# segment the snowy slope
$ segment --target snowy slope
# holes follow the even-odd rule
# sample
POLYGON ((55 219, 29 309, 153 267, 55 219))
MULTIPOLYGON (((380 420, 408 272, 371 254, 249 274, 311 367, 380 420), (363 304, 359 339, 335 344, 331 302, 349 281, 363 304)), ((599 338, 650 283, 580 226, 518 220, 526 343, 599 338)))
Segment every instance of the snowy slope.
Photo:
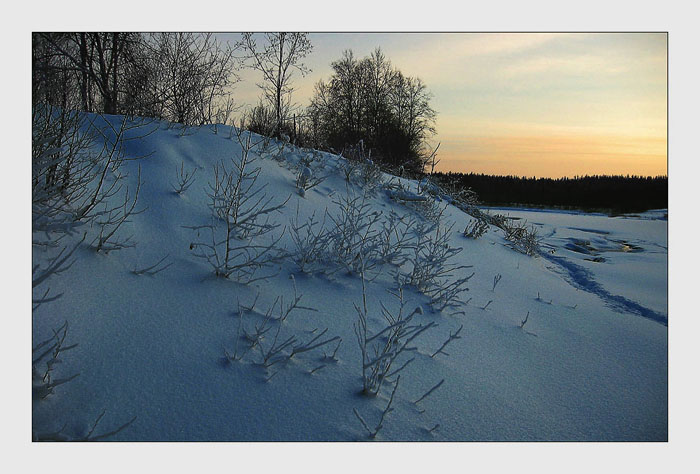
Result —
MULTIPOLYGON (((374 428, 392 395, 389 385, 375 398, 362 395, 361 355, 353 328, 358 319, 355 305, 362 306, 362 281, 357 274, 302 274, 289 257, 278 265, 276 277, 246 285, 216 277, 207 263, 193 255, 192 243, 205 238, 206 229, 192 230, 211 222, 207 184, 212 182, 215 163, 239 157, 242 149, 227 127, 191 129, 186 135, 162 122, 152 134, 126 143, 126 158, 144 157, 123 163, 133 190, 140 165, 142 183, 137 208, 146 208, 118 231, 132 236, 137 246, 104 254, 81 244, 70 269, 46 282, 60 299, 41 305, 33 314, 33 338, 35 345, 68 320, 67 343, 79 345, 62 356, 63 363, 54 370, 56 377, 81 373, 44 400, 33 402, 33 432, 43 434, 61 429, 70 438, 85 436, 99 414, 106 411, 96 432, 106 432, 136 417, 134 422, 110 440, 235 440, 290 441, 367 440, 368 436, 353 408, 374 428), (342 338, 335 361, 328 358, 336 344, 309 351, 269 370, 259 365, 260 354, 252 349, 237 363, 225 357, 246 344, 237 328, 252 330, 279 296, 290 303, 296 286, 302 305, 316 310, 296 310, 281 324, 279 337, 308 341, 326 328, 325 338, 342 338), (197 169, 194 184, 180 196, 171 187, 183 162, 185 169, 197 169), (153 276, 132 273, 167 256, 169 267, 153 276), (255 302, 255 309, 239 314, 238 308, 255 302)), ((392 405, 377 440, 453 441, 482 440, 665 440, 667 436, 667 398, 666 221, 652 218, 619 218, 544 212, 506 211, 540 225, 548 255, 531 258, 507 248, 501 232, 494 227, 477 241, 460 234, 472 217, 449 205, 442 218, 444 223, 454 223, 449 245, 463 248, 457 263, 469 266, 456 276, 474 274, 459 314, 430 311, 428 298, 414 289, 405 289, 406 309, 423 308, 413 322, 438 324, 415 340, 414 361, 404 369, 392 405), (603 252, 605 262, 592 262, 566 245, 588 239, 593 246, 622 240, 642 250, 634 252, 603 252), (430 356, 462 325, 461 338, 451 342, 442 355, 430 356), (443 379, 444 383, 420 403, 413 403, 443 379), (494 276, 503 275, 494 290, 494 276), (529 312, 527 325, 519 326, 529 312)), ((270 217, 285 229, 279 244, 291 251, 290 220, 337 213, 337 199, 361 194, 357 185, 348 186, 338 168, 341 158, 323 153, 327 179, 300 197, 295 185, 295 165, 308 151, 288 147, 279 161, 264 153, 254 164, 262 169, 258 180, 274 203, 288 203, 270 217)), ((388 267, 367 284, 368 326, 381 328, 380 303, 395 311, 394 282, 388 267)), ((379 190, 368 199, 373 212, 406 214, 414 212, 379 190)), ((34 263, 43 263, 44 253, 34 250, 34 263)))

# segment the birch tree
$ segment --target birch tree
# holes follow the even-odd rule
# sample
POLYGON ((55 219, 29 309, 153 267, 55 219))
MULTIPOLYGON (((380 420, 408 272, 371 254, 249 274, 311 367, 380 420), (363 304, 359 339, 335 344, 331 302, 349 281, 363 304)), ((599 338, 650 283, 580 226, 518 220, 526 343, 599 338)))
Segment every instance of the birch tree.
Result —
POLYGON ((252 68, 261 72, 264 80, 257 85, 262 89, 265 100, 271 105, 275 113, 275 134, 279 135, 291 108, 292 81, 295 71, 304 76, 310 71, 302 61, 311 52, 313 47, 308 38, 308 33, 292 33, 279 32, 275 33, 264 33, 262 42, 258 43, 258 38, 254 37, 253 33, 243 33, 239 44, 245 52, 244 59, 252 68))

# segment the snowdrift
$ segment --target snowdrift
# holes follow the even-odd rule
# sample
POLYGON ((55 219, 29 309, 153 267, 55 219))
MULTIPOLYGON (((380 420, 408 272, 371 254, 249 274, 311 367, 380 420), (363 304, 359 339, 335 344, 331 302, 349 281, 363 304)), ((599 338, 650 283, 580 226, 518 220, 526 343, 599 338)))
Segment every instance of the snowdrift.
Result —
MULTIPOLYGON (((477 240, 464 237, 463 230, 475 219, 444 199, 428 195, 418 182, 385 175, 346 179, 348 162, 341 157, 244 134, 225 126, 182 129, 169 123, 144 121, 126 133, 120 170, 107 170, 105 183, 123 176, 123 188, 105 201, 105 208, 117 208, 138 194, 134 211, 113 235, 124 247, 95 249, 100 230, 99 217, 60 240, 60 247, 74 248, 71 266, 33 288, 35 300, 45 294, 62 296, 41 304, 33 311, 33 346, 51 338, 66 323, 65 351, 50 372, 54 381, 80 374, 42 399, 35 391, 32 426, 35 438, 60 433, 61 439, 77 439, 113 433, 105 439, 119 441, 294 441, 409 440, 414 441, 667 440, 667 223, 662 214, 626 217, 520 210, 489 210, 537 227, 542 252, 533 258, 513 250, 495 225, 477 240), (213 195, 224 168, 235 177, 249 138, 249 171, 255 173, 249 204, 268 206, 255 222, 272 230, 259 235, 236 224, 233 238, 240 249, 252 243, 280 251, 249 275, 221 277, 206 245, 221 246, 223 227, 213 195), (455 295, 444 295, 415 275, 443 248, 450 266, 441 285, 457 283, 455 295), (337 229, 354 229, 341 219, 359 211, 372 223, 355 230, 342 258, 337 229), (364 389, 371 372, 393 356, 391 366, 375 378, 376 395, 364 389), (372 260, 365 259, 370 234, 388 230, 384 249, 373 239, 372 260), (437 236, 442 239, 430 255, 415 256, 437 236)), ((45 269, 57 248, 33 248, 33 264, 45 269)), ((119 128, 123 117, 93 117, 119 128)), ((111 138, 106 134, 92 146, 97 150, 111 138)))

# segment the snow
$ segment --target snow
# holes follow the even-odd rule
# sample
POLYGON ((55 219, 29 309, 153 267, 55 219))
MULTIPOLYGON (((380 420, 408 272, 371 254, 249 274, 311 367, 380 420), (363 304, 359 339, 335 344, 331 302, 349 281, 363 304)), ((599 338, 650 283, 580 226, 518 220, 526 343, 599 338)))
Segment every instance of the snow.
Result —
MULTIPOLYGON (((137 246, 100 255, 84 244, 74 254, 76 261, 66 272, 51 277, 46 284, 60 299, 41 305, 33 314, 33 343, 37 345, 68 320, 67 343, 79 345, 63 355, 54 377, 81 376, 57 388, 55 394, 33 404, 33 432, 52 432, 63 427, 67 437, 83 437, 103 410, 105 415, 96 432, 107 432, 137 416, 135 422, 109 439, 117 441, 349 441, 369 439, 353 411, 357 410, 371 428, 377 424, 392 392, 387 385, 375 399, 362 395, 361 356, 353 328, 362 299, 362 282, 358 274, 302 274, 289 258, 278 264, 275 278, 246 285, 215 277, 206 262, 194 257, 191 244, 203 237, 191 228, 211 223, 207 190, 216 162, 240 157, 241 149, 226 127, 193 129, 186 135, 159 122, 156 132, 125 144, 127 157, 148 156, 124 162, 130 186, 134 186, 139 164, 143 181, 137 207, 147 211, 133 216, 118 232, 132 236, 137 246), (341 337, 336 361, 329 359, 333 344, 297 356, 268 370, 259 365, 260 352, 252 349, 238 362, 225 357, 246 342, 237 336, 239 323, 249 332, 262 322, 279 295, 291 304, 295 285, 303 306, 316 310, 294 310, 280 326, 279 342, 291 337, 306 342, 327 328, 324 338, 341 337), (192 186, 180 195, 171 187, 184 161, 184 170, 197 169, 192 186), (152 266, 165 257, 166 269, 154 275, 136 275, 131 271, 152 266), (255 308, 239 315, 238 305, 249 306, 256 300, 255 308)), ((662 440, 668 439, 667 223, 665 211, 618 217, 538 210, 490 209, 534 223, 543 239, 543 255, 532 258, 511 250, 495 226, 479 240, 466 239, 461 232, 473 218, 449 204, 441 219, 455 223, 449 245, 463 248, 456 265, 468 265, 455 278, 476 274, 469 282, 461 315, 431 312, 428 298, 412 289, 405 289, 406 308, 421 307, 413 323, 438 325, 416 339, 415 359, 401 373, 401 381, 377 439, 399 441, 662 440), (431 356, 462 325, 461 338, 451 342, 440 355, 431 356), (444 379, 444 383, 418 404, 412 403, 444 379), (493 281, 497 274, 503 276, 494 290, 493 281), (528 323, 519 328, 528 311, 528 323)), ((305 151, 286 145, 280 160, 265 152, 254 164, 261 168, 259 183, 274 203, 290 201, 270 218, 281 225, 275 236, 298 215, 300 221, 337 212, 337 198, 360 189, 346 183, 337 166, 341 157, 322 153, 327 179, 301 196, 296 191, 297 166, 305 151)), ((395 287, 388 269, 367 284, 368 323, 374 331, 382 325, 381 303, 394 312, 399 303, 387 292, 395 287)), ((415 210, 379 191, 369 199, 372 212, 416 215, 415 210)), ((418 197, 418 183, 396 178, 405 188, 400 198, 418 197)), ((289 249, 293 244, 287 231, 279 243, 289 249)), ((44 254, 35 250, 34 263, 43 262, 44 254)), ((35 288, 34 297, 40 296, 47 286, 35 288)), ((277 326, 264 339, 270 343, 277 326)), ((79 242, 82 234, 68 237, 79 242)))
POLYGON ((499 209, 495 207, 492 211, 523 219, 529 223, 536 225, 545 246, 556 251, 545 254, 545 258, 550 257, 550 261, 559 262, 564 258, 570 270, 574 266, 581 268, 592 276, 578 282, 578 286, 589 291, 596 291, 597 284, 603 286, 601 290, 626 299, 641 306, 636 312, 667 322, 667 223, 665 211, 650 211, 639 216, 630 217, 622 216, 610 218, 606 216, 577 213, 557 213, 529 210, 499 209))

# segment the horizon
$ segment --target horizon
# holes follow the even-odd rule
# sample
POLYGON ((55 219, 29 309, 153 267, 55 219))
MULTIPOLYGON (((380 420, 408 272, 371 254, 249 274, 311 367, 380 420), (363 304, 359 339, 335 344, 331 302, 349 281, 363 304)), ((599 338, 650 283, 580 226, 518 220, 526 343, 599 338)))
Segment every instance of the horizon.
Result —
POLYGON ((447 174, 451 173, 456 174, 470 175, 470 174, 504 178, 523 179, 549 179, 553 180, 568 179, 570 180, 592 178, 612 178, 635 179, 668 179, 668 174, 658 175, 611 174, 588 174, 556 177, 538 176, 534 175, 530 176, 526 175, 508 174, 495 174, 470 171, 465 172, 461 171, 444 171, 436 170, 435 173, 447 174))
MULTIPOLYGON (((380 47, 393 66, 405 74, 421 78, 432 95, 431 105, 437 112, 436 133, 429 142, 434 146, 440 143, 436 171, 530 177, 557 178, 593 175, 658 177, 668 175, 667 136, 667 33, 309 33, 314 50, 303 61, 312 71, 304 77, 295 72, 292 101, 302 108, 308 105, 316 83, 332 76, 331 63, 340 58, 344 50, 349 49, 360 59, 380 47)), ((245 108, 257 104, 260 92, 256 85, 260 78, 256 71, 243 69, 234 90, 234 99, 245 108)), ((216 33, 217 38, 234 43, 241 35, 237 33, 216 33)))

